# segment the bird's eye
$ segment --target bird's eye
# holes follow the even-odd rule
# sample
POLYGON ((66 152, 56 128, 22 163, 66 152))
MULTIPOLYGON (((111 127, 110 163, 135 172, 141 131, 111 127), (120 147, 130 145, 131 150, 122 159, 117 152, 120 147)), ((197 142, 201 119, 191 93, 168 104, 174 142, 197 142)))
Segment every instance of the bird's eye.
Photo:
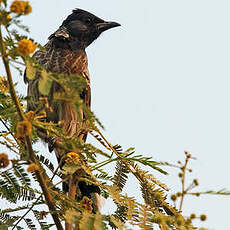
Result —
POLYGON ((91 18, 86 18, 85 21, 85 23, 90 24, 91 24, 92 21, 91 18))

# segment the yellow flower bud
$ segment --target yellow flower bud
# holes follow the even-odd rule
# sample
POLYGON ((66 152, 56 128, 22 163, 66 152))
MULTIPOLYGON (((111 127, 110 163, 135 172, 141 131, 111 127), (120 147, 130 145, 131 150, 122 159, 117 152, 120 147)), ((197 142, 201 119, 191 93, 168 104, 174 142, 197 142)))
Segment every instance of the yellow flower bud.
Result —
POLYGON ((196 214, 192 213, 190 216, 191 219, 195 219, 196 218, 196 214))
POLYGON ((3 76, 0 76, 0 91, 4 92, 2 93, 7 93, 9 91, 9 87, 7 79, 3 76))
POLYGON ((17 127, 17 134, 20 136, 26 136, 31 134, 32 130, 32 126, 31 122, 27 121, 20 121, 22 122, 18 122, 16 129, 17 127))
POLYGON ((5 168, 9 165, 9 161, 8 156, 6 153, 1 153, 0 156, 0 168, 5 168))
POLYGON ((25 115, 28 120, 28 121, 32 121, 35 115, 35 112, 34 111, 30 111, 25 114, 25 115))
POLYGON ((171 199, 172 201, 176 201, 177 197, 177 195, 173 194, 172 196, 171 194, 171 199))
POLYGON ((32 163, 28 166, 27 170, 28 172, 32 172, 37 171, 39 170, 39 166, 37 164, 33 163, 32 163))
POLYGON ((199 184, 197 179, 194 179, 193 182, 197 187, 199 184))
POLYGON ((93 209, 92 206, 92 200, 85 196, 84 196, 81 201, 80 203, 82 208, 86 210, 91 213, 93 209))
POLYGON ((207 218, 208 217, 204 214, 202 214, 201 216, 200 214, 200 219, 201 221, 205 221, 207 218))
POLYGON ((67 162, 65 163, 77 162, 75 163, 80 162, 80 158, 78 154, 74 152, 69 152, 68 154, 67 152, 67 157, 65 161, 67 162))

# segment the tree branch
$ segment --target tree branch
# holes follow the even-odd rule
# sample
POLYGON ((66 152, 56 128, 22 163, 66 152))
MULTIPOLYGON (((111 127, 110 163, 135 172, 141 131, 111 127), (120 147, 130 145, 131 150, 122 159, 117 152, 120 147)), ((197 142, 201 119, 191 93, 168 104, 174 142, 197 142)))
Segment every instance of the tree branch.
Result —
MULTIPOLYGON (((3 40, 1 26, 0 27, 0 47, 2 55, 2 58, 6 72, 10 90, 11 97, 14 102, 17 111, 21 121, 22 121, 26 120, 25 116, 20 105, 20 103, 16 94, 9 65, 9 60, 6 52, 6 48, 4 43, 3 40)), ((48 176, 44 174, 44 169, 42 173, 38 171, 35 172, 36 176, 44 194, 46 201, 53 219, 56 226, 58 230, 63 230, 63 228, 60 221, 56 210, 55 203, 51 195, 48 190, 47 185, 44 178, 48 176)), ((32 143, 30 138, 28 135, 25 137, 29 155, 30 161, 31 161, 39 165, 41 165, 40 164, 34 152, 32 147, 32 143)))

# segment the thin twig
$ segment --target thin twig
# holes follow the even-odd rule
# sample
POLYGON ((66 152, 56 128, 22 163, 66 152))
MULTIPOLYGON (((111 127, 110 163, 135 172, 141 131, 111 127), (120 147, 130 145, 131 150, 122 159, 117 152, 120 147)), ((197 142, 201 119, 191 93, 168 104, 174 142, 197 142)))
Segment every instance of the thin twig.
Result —
POLYGON ((0 120, 4 126, 14 139, 18 145, 18 142, 14 135, 10 130, 8 126, 6 125, 4 120, 1 118, 0 119, 0 120))
POLYGON ((182 182, 182 189, 180 202, 179 211, 182 211, 182 209, 184 198, 186 193, 185 188, 185 178, 187 165, 190 157, 189 157, 190 155, 191 154, 187 155, 186 156, 185 162, 184 166, 181 167, 182 173, 181 184, 182 182))
MULTIPOLYGON (((98 133, 106 143, 113 152, 115 153, 122 163, 124 163, 126 167, 137 179, 142 184, 146 184, 146 181, 142 178, 140 176, 136 171, 135 169, 131 169, 130 166, 127 161, 124 160, 112 145, 111 145, 100 131, 101 130, 97 130, 98 133)), ((170 213, 170 215, 174 215, 174 216, 178 213, 173 211, 174 210, 169 210, 167 204, 163 201, 161 201, 161 205, 164 209, 167 212, 165 213, 170 213)))
POLYGON ((41 194, 32 205, 23 216, 21 216, 19 220, 15 223, 12 229, 12 230, 16 228, 17 226, 24 218, 32 209, 36 204, 42 196, 41 194))

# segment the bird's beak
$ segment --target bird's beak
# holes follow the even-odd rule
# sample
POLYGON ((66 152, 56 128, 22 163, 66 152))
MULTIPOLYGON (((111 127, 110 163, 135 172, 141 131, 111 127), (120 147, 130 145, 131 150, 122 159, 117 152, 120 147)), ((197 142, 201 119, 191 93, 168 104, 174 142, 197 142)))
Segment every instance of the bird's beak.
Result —
POLYGON ((97 26, 98 31, 103 32, 109 29, 116 27, 121 26, 119 23, 113 22, 101 22, 103 23, 98 23, 97 26))

